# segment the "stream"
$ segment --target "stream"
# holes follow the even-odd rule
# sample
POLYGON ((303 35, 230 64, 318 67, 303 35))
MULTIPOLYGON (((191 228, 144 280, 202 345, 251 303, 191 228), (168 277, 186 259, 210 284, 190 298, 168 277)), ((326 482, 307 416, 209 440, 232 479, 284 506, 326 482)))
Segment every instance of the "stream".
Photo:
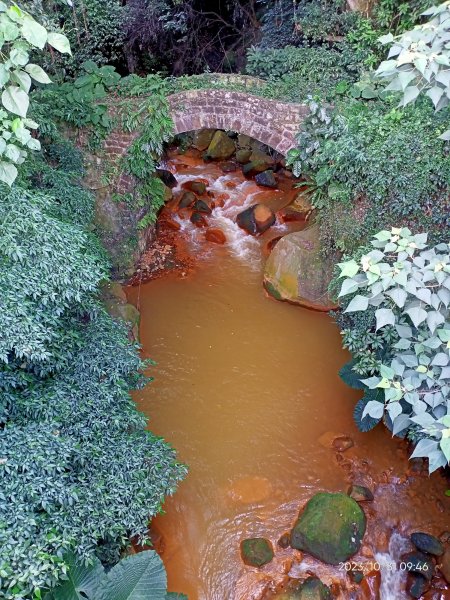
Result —
POLYGON ((261 200, 277 211, 292 199, 292 180, 282 180, 279 190, 266 190, 245 179, 240 171, 224 174, 217 163, 204 163, 198 156, 172 156, 166 166, 175 174, 180 185, 190 179, 207 179, 210 192, 228 194, 223 207, 215 208, 209 219, 210 226, 223 230, 227 240, 224 246, 205 241, 205 231, 173 213, 180 230, 173 235, 192 266, 127 289, 129 298, 141 311, 141 340, 144 357, 150 357, 158 363, 148 371, 155 381, 134 395, 139 407, 150 419, 149 428, 175 446, 180 459, 189 466, 189 474, 152 525, 168 574, 169 590, 183 592, 192 600, 253 600, 262 574, 270 576, 281 590, 288 578, 313 573, 333 586, 338 598, 404 599, 402 572, 376 566, 376 561, 398 559, 395 548, 409 548, 405 535, 416 528, 438 535, 450 527, 444 504, 445 481, 437 474, 429 479, 421 461, 408 462, 406 445, 380 426, 368 433, 359 433, 351 415, 359 395, 339 379, 338 370, 350 357, 342 348, 339 331, 330 316, 270 299, 262 288, 262 271, 269 241, 305 224, 277 224, 259 238, 250 237, 233 222, 242 209, 261 200), (364 506, 369 524, 360 553, 353 559, 368 566, 381 589, 377 597, 352 585, 345 571, 277 546, 277 539, 291 528, 302 506, 316 491, 346 491, 351 481, 370 487, 376 499, 364 506), (259 572, 241 563, 239 543, 247 537, 267 537, 277 549, 274 561, 259 572), (331 440, 340 435, 349 437, 354 445, 341 453, 334 448, 331 440))

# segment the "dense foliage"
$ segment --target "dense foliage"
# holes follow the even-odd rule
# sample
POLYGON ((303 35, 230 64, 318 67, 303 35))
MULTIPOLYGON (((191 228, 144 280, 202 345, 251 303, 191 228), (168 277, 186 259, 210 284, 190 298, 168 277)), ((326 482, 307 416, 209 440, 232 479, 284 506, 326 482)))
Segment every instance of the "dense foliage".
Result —
POLYGON ((328 111, 317 103, 311 103, 311 115, 298 138, 298 149, 291 151, 289 157, 295 174, 307 177, 313 184, 313 204, 320 209, 319 215, 322 225, 323 238, 328 247, 334 246, 343 251, 352 252, 381 226, 388 227, 393 223, 415 224, 430 233, 430 241, 444 241, 450 222, 448 191, 450 183, 450 163, 446 144, 438 137, 446 128, 448 120, 447 110, 435 113, 428 99, 399 111, 396 99, 363 101, 346 98, 337 102, 334 111, 328 111))
MULTIPOLYGON (((2 332, 0 349, 0 596, 8 600, 39 598, 62 579, 67 571, 65 557, 69 551, 86 560, 96 555, 105 563, 114 563, 131 536, 146 540, 149 519, 160 511, 165 496, 173 492, 178 481, 185 476, 186 468, 176 462, 174 451, 161 439, 146 431, 146 418, 137 411, 129 390, 142 387, 149 380, 141 374, 148 365, 140 360, 136 345, 130 342, 127 327, 109 317, 99 299, 100 284, 107 279, 109 267, 106 255, 92 231, 93 197, 77 184, 83 170, 80 154, 58 131, 57 124, 43 102, 35 112, 42 117, 43 152, 30 155, 20 166, 16 181, 10 192, 3 183, 0 198, 0 328, 2 332)), ((67 103, 80 103, 86 112, 96 115, 99 88, 115 77, 114 70, 88 64, 84 75, 71 90, 61 85, 67 103)), ((21 13, 17 13, 32 29, 23 36, 39 34, 49 40, 49 33, 21 13)), ((51 109, 57 112, 61 108, 56 102, 51 109)), ((62 35, 56 42, 67 44, 62 35)))
POLYGON ((367 376, 361 381, 369 390, 382 391, 375 400, 368 398, 361 416, 361 421, 368 415, 377 423, 385 413, 394 435, 411 429, 414 436, 420 440, 413 455, 428 457, 430 472, 450 462, 450 328, 449 317, 450 295, 450 246, 445 242, 429 249, 426 234, 412 235, 408 228, 393 228, 378 232, 371 243, 373 249, 362 254, 358 259, 347 260, 339 265, 342 279, 339 295, 344 313, 361 313, 372 307, 367 325, 373 336, 365 338, 365 348, 359 348, 356 359, 365 351, 372 351, 374 342, 378 338, 379 359, 370 368, 359 366, 359 372, 367 376))

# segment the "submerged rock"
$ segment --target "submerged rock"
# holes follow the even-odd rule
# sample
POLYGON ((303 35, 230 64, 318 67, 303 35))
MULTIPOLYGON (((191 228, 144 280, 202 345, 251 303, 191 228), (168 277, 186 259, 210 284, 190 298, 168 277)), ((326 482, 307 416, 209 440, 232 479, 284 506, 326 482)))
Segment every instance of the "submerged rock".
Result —
POLYGON ((407 565, 407 570, 411 573, 415 573, 422 576, 430 582, 433 576, 435 564, 432 558, 423 553, 419 551, 415 552, 411 552, 402 556, 402 562, 407 565))
POLYGON ((435 537, 429 534, 421 532, 416 532, 410 535, 411 541, 418 550, 423 552, 437 556, 441 556, 444 552, 444 547, 442 543, 435 537))
POLYGON ((316 577, 309 577, 300 587, 298 596, 299 600, 332 600, 331 590, 316 577))
POLYGON ((193 192, 198 195, 202 195, 206 193, 206 185, 204 181, 198 180, 191 180, 182 184, 182 188, 190 191, 193 192))
POLYGON ((319 229, 316 224, 306 229, 284 236, 275 246, 266 263, 264 275, 264 284, 267 292, 275 298, 281 300, 286 300, 299 305, 323 311, 333 310, 337 305, 328 297, 328 287, 333 273, 334 265, 337 259, 329 256, 324 257, 321 252, 319 229))
POLYGON ((229 173, 234 172, 236 171, 238 167, 237 166, 234 162, 225 162, 220 165, 220 167, 223 173, 229 173))
POLYGON ((273 491, 270 481, 266 478, 258 476, 247 476, 233 482, 227 490, 228 495, 235 501, 245 504, 260 502, 267 499, 273 491))
POLYGON ((191 207, 197 199, 196 195, 192 192, 188 191, 183 193, 179 202, 178 207, 180 209, 191 207))
POLYGON ((258 235, 264 232, 274 224, 276 219, 272 210, 268 207, 262 204, 255 204, 237 215, 236 222, 240 227, 252 235, 258 235))
POLYGON ((348 490, 347 494, 357 502, 368 501, 373 501, 374 497, 371 491, 367 487, 359 485, 353 484, 348 490))
POLYGON ((420 599, 426 591, 429 586, 428 581, 422 576, 414 573, 410 573, 407 580, 406 591, 408 592, 409 596, 416 599, 420 599))
POLYGON ((219 130, 215 132, 213 137, 207 149, 206 153, 206 157, 210 159, 218 159, 223 160, 228 158, 234 154, 235 150, 235 145, 233 141, 222 131, 219 130))
POLYGON ((190 218, 190 220, 195 226, 200 228, 203 227, 207 227, 208 223, 203 214, 199 212, 195 211, 196 212, 193 212, 190 218))
POLYGON ((214 243, 221 244, 225 244, 226 242, 226 237, 224 233, 221 229, 214 228, 210 228, 206 230, 205 236, 206 240, 211 242, 214 243))
POLYGON ((305 551, 328 564, 338 564, 347 560, 359 550, 366 526, 366 519, 364 513, 355 500, 342 493, 318 493, 309 500, 291 532, 291 547, 305 551))
POLYGON ((290 532, 285 532, 279 539, 277 543, 279 547, 280 547, 284 549, 288 548, 290 545, 291 540, 290 539, 290 532))
POLYGON ((267 170, 263 172, 256 175, 255 180, 257 184, 264 187, 275 188, 277 187, 277 181, 272 170, 267 170))
POLYGON ((273 549, 270 541, 264 538, 249 538, 241 542, 241 556, 244 563, 250 566, 260 567, 268 563, 273 559, 274 555, 273 549))
POLYGON ((440 556, 439 563, 439 569, 443 576, 446 581, 450 584, 450 547, 447 547, 441 558, 440 556))
POLYGON ((207 214, 211 214, 212 211, 210 207, 205 201, 198 199, 194 202, 193 207, 194 211, 207 214))

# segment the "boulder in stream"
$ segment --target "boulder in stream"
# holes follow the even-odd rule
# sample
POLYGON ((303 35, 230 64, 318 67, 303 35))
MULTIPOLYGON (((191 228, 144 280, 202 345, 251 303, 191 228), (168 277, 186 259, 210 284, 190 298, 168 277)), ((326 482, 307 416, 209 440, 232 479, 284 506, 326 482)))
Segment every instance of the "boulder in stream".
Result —
POLYGON ((249 538, 241 542, 241 556, 244 563, 250 566, 260 567, 270 562, 274 558, 274 553, 271 542, 264 538, 249 538))
POLYGON ((212 210, 208 204, 205 201, 198 199, 194 202, 193 206, 193 210, 197 212, 208 214, 211 214, 212 210))
POLYGON ((277 181, 272 170, 270 169, 256 175, 255 180, 257 184, 264 187, 273 188, 277 188, 277 181))
POLYGON ((213 137, 216 131, 215 129, 203 128, 194 132, 192 142, 192 146, 200 151, 206 150, 210 144, 213 137))
POLYGON ((321 251, 319 231, 318 225, 314 225, 306 229, 286 235, 275 246, 266 263, 264 274, 264 286, 270 295, 279 300, 285 300, 305 307, 323 311, 328 311, 336 308, 336 304, 328 297, 328 289, 337 257, 329 256, 324 257, 321 251))
POLYGON ((310 576, 306 580, 289 590, 287 590, 280 595, 276 596, 277 600, 332 600, 333 596, 329 587, 323 584, 321 580, 314 576, 310 576))
POLYGON ((215 132, 210 144, 209 145, 206 152, 206 158, 220 160, 224 160, 230 157, 234 154, 235 150, 235 145, 233 141, 225 132, 219 130, 215 132))
POLYGON ((251 161, 243 165, 242 170, 244 176, 248 177, 252 177, 269 169, 269 165, 265 162, 260 160, 254 160, 256 161, 251 161))
POLYGON ((255 204, 237 215, 236 222, 240 227, 252 235, 258 235, 264 232, 274 224, 276 219, 275 215, 271 209, 265 205, 261 204, 255 204))
POLYGON ((407 570, 411 573, 415 573, 422 576, 430 582, 434 574, 435 568, 435 563, 431 557, 419 551, 415 551, 406 554, 401 557, 402 562, 407 565, 407 570))
POLYGON ((215 228, 208 228, 206 231, 205 235, 205 239, 210 242, 222 245, 226 243, 226 237, 224 233, 221 229, 215 228))
POLYGON ((357 502, 369 501, 373 501, 374 499, 373 493, 366 487, 361 485, 353 484, 349 487, 347 494, 357 502))
POLYGON ((251 149, 241 148, 243 149, 239 149, 236 153, 236 161, 241 164, 244 164, 249 162, 251 154, 251 149))
POLYGON ((198 195, 202 195, 206 193, 206 184, 204 181, 200 180, 191 180, 187 181, 182 184, 182 188, 190 191, 193 192, 198 195))
POLYGON ((207 227, 208 223, 204 216, 204 212, 203 214, 200 212, 194 211, 191 216, 190 220, 195 226, 200 228, 203 227, 207 227))
POLYGON ((296 549, 304 551, 328 564, 338 564, 347 560, 359 550, 366 526, 366 517, 357 502, 345 494, 341 493, 328 493, 322 492, 316 494, 309 500, 291 532, 291 546, 296 549))
POLYGON ((196 195, 191 191, 187 191, 183 193, 179 202, 178 207, 180 209, 191 207, 197 199, 196 195))
POLYGON ((423 552, 437 556, 441 556, 444 552, 445 549, 442 543, 435 537, 429 534, 421 532, 415 532, 410 535, 411 541, 418 550, 423 552))
POLYGON ((409 573, 407 581, 406 590, 410 597, 417 599, 420 599, 427 590, 429 586, 429 582, 422 576, 414 573, 409 573))
POLYGON ((176 178, 171 171, 170 171, 166 169, 157 169, 156 174, 167 187, 172 188, 176 187, 178 183, 176 178))

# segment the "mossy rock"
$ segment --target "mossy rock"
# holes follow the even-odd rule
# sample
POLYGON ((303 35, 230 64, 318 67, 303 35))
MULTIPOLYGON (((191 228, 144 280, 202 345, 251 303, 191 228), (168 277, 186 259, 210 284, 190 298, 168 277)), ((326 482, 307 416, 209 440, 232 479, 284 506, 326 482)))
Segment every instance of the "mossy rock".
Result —
POLYGON ((274 556, 274 552, 270 541, 264 538, 249 538, 241 542, 241 556, 244 563, 250 566, 260 567, 270 562, 274 556))
POLYGON ((324 584, 317 577, 311 576, 302 583, 297 585, 293 589, 285 591, 282 595, 277 596, 277 600, 332 600, 333 597, 329 588, 324 584))
POLYGON ((366 527, 366 517, 357 502, 345 494, 341 493, 318 493, 309 500, 291 532, 291 546, 296 549, 304 551, 328 564, 338 564, 347 560, 359 550, 366 527))
POLYGON ((219 130, 215 132, 206 152, 207 157, 211 159, 215 159, 222 160, 226 159, 233 155, 235 151, 235 145, 233 141, 222 131, 219 130))

